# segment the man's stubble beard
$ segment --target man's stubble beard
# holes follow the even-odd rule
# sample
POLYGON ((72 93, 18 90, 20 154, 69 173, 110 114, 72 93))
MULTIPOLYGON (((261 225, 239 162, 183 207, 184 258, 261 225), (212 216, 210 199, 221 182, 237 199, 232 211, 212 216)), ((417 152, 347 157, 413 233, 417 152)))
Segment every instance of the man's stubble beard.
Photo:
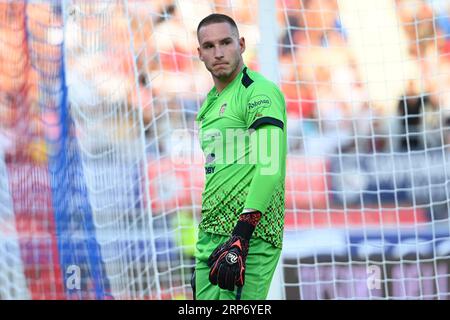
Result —
MULTIPOLYGON (((229 79, 230 76, 233 75, 239 66, 240 64, 240 59, 237 59, 229 72, 223 73, 223 71, 220 71, 216 73, 213 69, 215 67, 211 67, 210 71, 213 76, 220 80, 225 80, 229 79)), ((230 67, 232 66, 230 65, 229 65, 230 67)))

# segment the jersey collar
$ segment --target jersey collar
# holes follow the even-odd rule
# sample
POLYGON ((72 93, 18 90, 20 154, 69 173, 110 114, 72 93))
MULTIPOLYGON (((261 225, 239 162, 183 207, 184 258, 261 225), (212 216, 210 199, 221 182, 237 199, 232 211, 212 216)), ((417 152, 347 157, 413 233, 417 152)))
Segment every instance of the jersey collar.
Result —
POLYGON ((242 79, 243 71, 243 70, 248 67, 244 64, 241 70, 236 76, 224 89, 219 95, 215 86, 211 89, 207 95, 207 103, 202 106, 199 111, 196 120, 200 120, 202 116, 209 108, 208 108, 217 98, 221 96, 238 82, 242 79))
POLYGON ((243 71, 247 67, 244 63, 240 71, 232 81, 224 88, 220 94, 218 92, 215 86, 212 88, 208 94, 208 98, 218 97, 222 95, 236 84, 242 77, 243 71))

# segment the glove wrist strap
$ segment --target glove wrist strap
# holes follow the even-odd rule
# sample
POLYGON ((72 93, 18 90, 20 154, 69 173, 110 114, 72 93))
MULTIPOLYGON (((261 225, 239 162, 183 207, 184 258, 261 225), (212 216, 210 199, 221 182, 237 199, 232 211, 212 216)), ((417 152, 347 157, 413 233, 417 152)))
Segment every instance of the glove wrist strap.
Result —
POLYGON ((232 235, 240 236, 248 241, 250 241, 250 239, 255 229, 261 218, 261 213, 258 211, 251 211, 253 212, 248 212, 244 213, 239 216, 239 219, 232 233, 232 235))

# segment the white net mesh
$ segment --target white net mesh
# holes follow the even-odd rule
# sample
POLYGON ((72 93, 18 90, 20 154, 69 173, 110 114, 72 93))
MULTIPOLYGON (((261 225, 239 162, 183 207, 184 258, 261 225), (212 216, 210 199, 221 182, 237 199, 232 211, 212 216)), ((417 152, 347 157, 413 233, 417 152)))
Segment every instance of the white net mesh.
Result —
POLYGON ((290 207, 288 198, 285 257, 285 291, 287 299, 363 299, 448 298, 448 151, 447 116, 449 84, 448 7, 438 7, 445 2, 407 1, 278 1, 277 13, 281 26, 280 78, 288 102, 291 160, 299 161, 304 167, 287 177, 294 187, 290 207))

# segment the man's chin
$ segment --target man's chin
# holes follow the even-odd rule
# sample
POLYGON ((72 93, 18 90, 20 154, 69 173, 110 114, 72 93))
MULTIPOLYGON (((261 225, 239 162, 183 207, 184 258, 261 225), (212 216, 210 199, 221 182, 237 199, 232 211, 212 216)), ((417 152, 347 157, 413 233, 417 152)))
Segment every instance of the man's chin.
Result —
POLYGON ((215 72, 213 74, 216 78, 221 79, 226 79, 230 77, 232 72, 227 71, 223 70, 215 72))

